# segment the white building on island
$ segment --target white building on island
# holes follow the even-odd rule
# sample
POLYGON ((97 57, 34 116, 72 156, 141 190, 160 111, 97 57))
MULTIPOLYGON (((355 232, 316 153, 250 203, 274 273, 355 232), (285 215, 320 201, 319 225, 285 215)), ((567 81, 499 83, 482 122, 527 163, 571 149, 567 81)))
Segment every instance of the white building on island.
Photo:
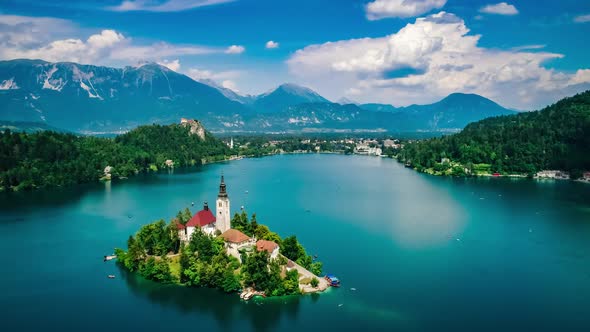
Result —
POLYGON ((183 241, 188 241, 194 232, 198 230, 208 235, 213 236, 217 234, 221 234, 231 229, 230 208, 229 198, 226 191, 226 186, 224 182, 224 178, 222 175, 221 179, 220 188, 216 204, 216 213, 217 217, 213 214, 206 202, 204 204, 203 209, 194 214, 192 218, 184 225, 181 223, 177 223, 178 230, 180 239, 183 241))
POLYGON ((224 240, 227 253, 235 257, 241 262, 241 256, 240 251, 244 250, 247 252, 256 251, 268 251, 270 259, 276 259, 279 255, 279 245, 272 241, 263 240, 257 241, 255 237, 252 238, 238 230, 231 228, 230 209, 230 203, 223 175, 222 174, 218 196, 216 202, 216 210, 215 214, 210 210, 208 204, 204 203, 203 209, 194 214, 188 222, 184 224, 177 222, 178 233, 181 241, 185 242, 189 241, 195 232, 199 231, 209 236, 219 236, 224 240))

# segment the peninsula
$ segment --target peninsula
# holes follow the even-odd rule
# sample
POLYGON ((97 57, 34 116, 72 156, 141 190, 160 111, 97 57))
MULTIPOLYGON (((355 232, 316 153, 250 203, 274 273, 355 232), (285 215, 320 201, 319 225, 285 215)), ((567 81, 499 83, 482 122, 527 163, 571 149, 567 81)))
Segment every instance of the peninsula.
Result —
POLYGON ((179 212, 168 224, 163 220, 142 226, 135 236, 130 236, 127 242, 128 250, 114 249, 119 263, 129 271, 137 272, 147 279, 162 283, 170 283, 193 287, 203 287, 216 288, 228 293, 246 290, 241 294, 268 296, 278 296, 320 292, 328 288, 328 281, 317 276, 322 273, 322 264, 307 253, 295 236, 282 238, 264 225, 258 223, 254 213, 250 219, 244 210, 230 219, 230 202, 225 182, 222 175, 214 213, 205 202, 203 208, 193 215, 188 208, 179 212))

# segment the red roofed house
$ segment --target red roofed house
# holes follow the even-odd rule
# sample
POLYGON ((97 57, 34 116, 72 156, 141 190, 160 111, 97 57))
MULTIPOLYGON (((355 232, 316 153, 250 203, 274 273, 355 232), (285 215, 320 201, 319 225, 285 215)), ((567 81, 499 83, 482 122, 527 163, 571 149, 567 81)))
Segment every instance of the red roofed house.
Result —
POLYGON ((229 254, 237 258, 241 262, 241 257, 239 250, 247 247, 251 247, 255 245, 254 239, 239 231, 235 229, 230 229, 219 235, 225 242, 225 246, 228 253, 229 254))
POLYGON ((272 241, 263 240, 259 240, 256 244, 257 251, 266 251, 269 253, 270 259, 274 259, 278 257, 279 252, 279 248, 278 244, 272 241))
POLYGON ((202 232, 208 235, 214 234, 216 229, 215 225, 216 221, 215 217, 209 208, 207 203, 204 203, 204 206, 202 210, 197 212, 186 224, 187 232, 187 238, 190 239, 193 232, 197 229, 201 229, 202 232))

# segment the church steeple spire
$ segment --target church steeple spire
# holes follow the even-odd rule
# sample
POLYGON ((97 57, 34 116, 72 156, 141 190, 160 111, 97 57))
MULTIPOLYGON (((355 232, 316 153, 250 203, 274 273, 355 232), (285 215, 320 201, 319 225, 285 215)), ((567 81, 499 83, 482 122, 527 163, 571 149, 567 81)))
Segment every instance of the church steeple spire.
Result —
POLYGON ((222 173, 219 189, 219 193, 216 202, 216 228, 222 233, 230 229, 231 229, 230 210, 230 201, 226 189, 226 185, 224 181, 224 177, 222 173))
POLYGON ((224 181, 224 176, 222 173, 221 178, 221 180, 219 192, 218 197, 228 197, 226 190, 226 185, 224 181))

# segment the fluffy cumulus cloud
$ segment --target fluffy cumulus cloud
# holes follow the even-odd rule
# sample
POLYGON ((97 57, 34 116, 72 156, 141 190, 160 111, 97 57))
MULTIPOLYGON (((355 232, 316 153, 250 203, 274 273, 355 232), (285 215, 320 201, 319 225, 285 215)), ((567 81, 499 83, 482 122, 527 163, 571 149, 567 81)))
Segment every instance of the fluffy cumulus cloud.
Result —
POLYGON ((590 14, 586 14, 588 15, 581 15, 574 17, 574 22, 579 23, 585 23, 590 22, 590 14))
POLYGON ((392 17, 400 17, 402 18, 419 16, 432 10, 441 8, 446 4, 447 0, 376 0, 369 3, 365 6, 367 18, 371 20, 375 20, 392 17))
POLYGON ((119 11, 123 12, 130 11, 140 11, 163 12, 174 12, 187 10, 207 6, 215 5, 224 3, 232 2, 236 0, 168 0, 164 1, 148 0, 126 0, 118 5, 104 8, 113 11, 119 11))
MULTIPOLYGON (((30 58, 55 62, 64 61, 105 65, 124 65, 140 61, 156 61, 161 62, 165 59, 186 56, 222 53, 232 50, 228 53, 239 53, 239 46, 232 46, 228 49, 195 45, 187 45, 171 44, 164 42, 157 42, 149 44, 138 44, 130 38, 115 30, 107 29, 91 34, 87 38, 79 37, 83 32, 76 26, 69 21, 60 19, 19 16, 0 15, 0 59, 30 58)), ((180 63, 172 61, 166 65, 173 70, 178 70, 180 63)))
POLYGON ((493 99, 509 107, 528 109, 546 104, 590 82, 588 71, 584 70, 571 74, 543 67, 546 61, 564 56, 560 54, 538 51, 537 46, 505 50, 485 48, 478 46, 480 35, 471 35, 463 20, 452 14, 441 12, 424 18, 419 18, 391 35, 379 38, 365 38, 339 41, 309 46, 295 52, 287 62, 291 72, 303 81, 321 87, 321 92, 335 98, 348 95, 362 102, 374 101, 402 105, 431 102, 454 92, 477 93, 493 99))
POLYGON ((226 54, 240 54, 244 52, 245 51, 245 47, 240 45, 230 45, 225 51, 226 54))
POLYGON ((514 5, 506 3, 507 2, 502 2, 500 3, 487 5, 481 8, 480 12, 489 14, 508 15, 515 15, 519 13, 517 9, 514 5))
POLYGON ((279 48, 279 43, 272 40, 270 40, 265 44, 265 48, 268 49, 274 49, 279 48))

